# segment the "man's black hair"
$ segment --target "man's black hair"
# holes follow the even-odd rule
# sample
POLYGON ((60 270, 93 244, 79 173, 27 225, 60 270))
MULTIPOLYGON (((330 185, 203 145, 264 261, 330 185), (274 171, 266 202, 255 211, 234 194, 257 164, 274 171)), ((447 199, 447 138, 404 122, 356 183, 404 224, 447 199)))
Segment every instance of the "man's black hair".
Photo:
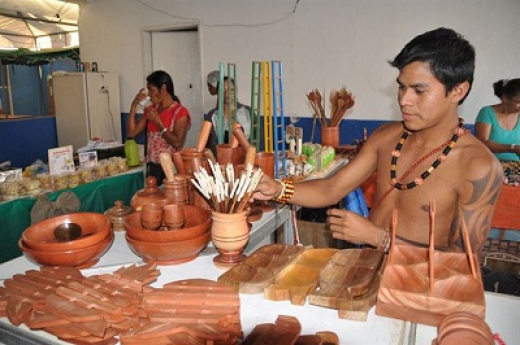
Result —
POLYGON ((415 61, 427 63, 433 75, 445 86, 447 94, 457 85, 467 81, 469 84, 469 89, 466 95, 458 104, 462 104, 471 89, 474 77, 475 61, 475 51, 472 45, 461 35, 451 29, 441 27, 418 36, 411 40, 392 61, 389 61, 390 65, 402 71, 405 66, 415 61))

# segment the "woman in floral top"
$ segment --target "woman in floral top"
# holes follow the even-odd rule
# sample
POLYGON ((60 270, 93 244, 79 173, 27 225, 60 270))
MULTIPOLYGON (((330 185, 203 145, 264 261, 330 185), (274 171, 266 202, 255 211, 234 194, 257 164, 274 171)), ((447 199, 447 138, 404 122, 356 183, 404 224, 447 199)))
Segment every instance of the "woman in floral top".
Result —
POLYGON ((160 164, 159 154, 163 152, 172 153, 181 149, 191 122, 191 117, 188 109, 181 105, 180 101, 174 93, 174 87, 172 79, 168 73, 159 70, 154 72, 147 77, 147 87, 148 95, 152 104, 146 107, 141 118, 136 119, 136 110, 140 102, 144 100, 147 96, 143 89, 136 95, 131 105, 130 114, 127 123, 127 136, 134 137, 140 133, 146 128, 147 132, 147 174, 156 177, 158 186, 161 184, 165 177, 160 164))

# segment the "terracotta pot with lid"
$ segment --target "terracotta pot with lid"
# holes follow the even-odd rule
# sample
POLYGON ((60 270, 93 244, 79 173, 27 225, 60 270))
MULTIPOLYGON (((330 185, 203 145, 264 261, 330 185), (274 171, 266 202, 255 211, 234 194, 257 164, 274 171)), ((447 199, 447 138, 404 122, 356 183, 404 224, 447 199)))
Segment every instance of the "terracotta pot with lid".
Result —
POLYGON ((106 211, 104 213, 111 221, 113 231, 121 231, 125 230, 123 223, 127 215, 131 214, 134 210, 129 206, 124 205, 123 201, 117 200, 114 207, 110 208, 106 211))
POLYGON ((172 200, 168 200, 163 190, 158 187, 156 183, 156 178, 152 176, 148 176, 145 181, 146 187, 136 192, 132 198, 130 202, 132 209, 136 211, 140 211, 143 205, 148 204, 159 205, 163 206, 169 204, 173 204, 172 200))

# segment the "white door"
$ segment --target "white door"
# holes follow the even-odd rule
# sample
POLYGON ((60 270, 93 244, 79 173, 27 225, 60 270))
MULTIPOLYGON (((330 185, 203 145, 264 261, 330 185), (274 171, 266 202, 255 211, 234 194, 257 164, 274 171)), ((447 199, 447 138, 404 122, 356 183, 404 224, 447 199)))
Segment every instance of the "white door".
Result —
POLYGON ((180 31, 152 32, 152 70, 163 70, 170 74, 173 80, 175 93, 179 98, 181 102, 190 112, 192 119, 192 124, 187 136, 184 147, 195 147, 203 118, 203 104, 201 88, 201 68, 198 31, 180 31))

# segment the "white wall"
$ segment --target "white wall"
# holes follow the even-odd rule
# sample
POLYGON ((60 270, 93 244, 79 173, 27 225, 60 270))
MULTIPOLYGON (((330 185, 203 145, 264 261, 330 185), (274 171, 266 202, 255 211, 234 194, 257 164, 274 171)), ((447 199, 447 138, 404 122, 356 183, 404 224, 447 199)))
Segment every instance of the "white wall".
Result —
MULTIPOLYGON (((333 88, 345 86, 356 95, 356 105, 348 116, 352 119, 371 119, 390 120, 400 119, 396 99, 396 70, 388 65, 387 61, 393 58, 407 42, 420 33, 442 26, 453 28, 465 36, 474 46, 477 52, 476 74, 472 92, 461 109, 461 114, 468 123, 473 123, 480 106, 499 101, 492 93, 492 83, 498 79, 520 77, 520 0, 301 0, 292 15, 297 0, 96 0, 87 2, 81 10, 79 23, 81 56, 84 61, 97 61, 101 70, 118 72, 120 76, 122 112, 128 112, 130 103, 145 78, 142 30, 152 27, 169 26, 199 21, 203 76, 217 67, 219 62, 235 62, 238 66, 239 98, 245 103, 250 104, 251 61, 282 60, 284 69, 285 113, 305 117, 313 116, 304 95, 315 88, 328 93, 333 88)), ((204 88, 205 104, 209 96, 204 88)))

